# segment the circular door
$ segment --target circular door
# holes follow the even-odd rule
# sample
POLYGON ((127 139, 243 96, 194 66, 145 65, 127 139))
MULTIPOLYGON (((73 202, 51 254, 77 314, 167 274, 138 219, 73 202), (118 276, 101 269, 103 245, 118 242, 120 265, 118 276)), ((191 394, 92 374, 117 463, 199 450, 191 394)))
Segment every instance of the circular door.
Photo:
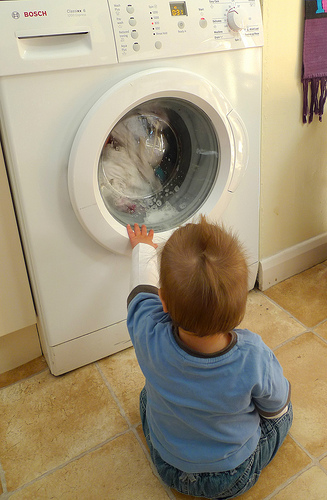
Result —
POLYGON ((69 192, 74 211, 85 230, 99 243, 114 252, 124 254, 131 252, 126 231, 126 224, 145 224, 154 230, 158 239, 165 241, 174 229, 190 220, 198 213, 209 214, 214 207, 223 212, 247 165, 248 149, 247 133, 241 120, 222 93, 207 80, 191 72, 173 69, 157 69, 142 72, 123 80, 106 92, 85 117, 74 140, 69 162, 69 192))

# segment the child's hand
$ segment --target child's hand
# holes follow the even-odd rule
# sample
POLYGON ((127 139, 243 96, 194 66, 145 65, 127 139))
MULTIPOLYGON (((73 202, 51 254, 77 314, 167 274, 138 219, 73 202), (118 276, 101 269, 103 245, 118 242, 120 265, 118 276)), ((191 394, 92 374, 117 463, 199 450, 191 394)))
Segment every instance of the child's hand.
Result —
POLYGON ((133 230, 129 224, 127 226, 127 230, 130 241, 130 242, 133 249, 139 243, 144 243, 148 244, 153 247, 156 248, 159 246, 153 242, 154 231, 151 228, 148 233, 146 226, 142 224, 141 230, 138 224, 134 224, 134 232, 133 230))

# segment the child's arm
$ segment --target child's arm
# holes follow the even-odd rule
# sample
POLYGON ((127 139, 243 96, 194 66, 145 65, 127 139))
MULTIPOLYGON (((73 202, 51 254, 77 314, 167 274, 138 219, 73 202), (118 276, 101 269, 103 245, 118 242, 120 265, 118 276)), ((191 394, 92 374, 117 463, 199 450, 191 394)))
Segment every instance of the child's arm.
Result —
POLYGON ((167 316, 164 312, 158 294, 159 278, 156 249, 158 245, 153 242, 153 238, 154 234, 153 230, 148 231, 144 224, 141 229, 136 223, 133 230, 128 224, 127 229, 132 248, 131 290, 127 299, 127 327, 133 344, 137 352, 142 353, 146 352, 147 348, 147 335, 152 335, 154 327, 154 314, 158 322, 158 317, 167 316))
MULTIPOLYGON (((143 288, 146 286, 154 287, 158 288, 159 279, 158 275, 156 248, 159 246, 153 242, 154 233, 152 229, 148 232, 146 226, 142 225, 141 229, 136 223, 133 230, 130 225, 127 225, 127 232, 133 249, 132 256, 131 290, 133 290, 140 286, 143 288)), ((129 300, 134 294, 134 293, 130 295, 129 300)))
POLYGON ((260 388, 256 387, 253 394, 254 402, 259 413, 264 418, 278 418, 287 412, 289 403, 291 398, 291 387, 290 383, 284 376, 282 367, 273 352, 269 351, 269 356, 265 358, 263 362, 265 366, 265 374, 264 381, 260 388))

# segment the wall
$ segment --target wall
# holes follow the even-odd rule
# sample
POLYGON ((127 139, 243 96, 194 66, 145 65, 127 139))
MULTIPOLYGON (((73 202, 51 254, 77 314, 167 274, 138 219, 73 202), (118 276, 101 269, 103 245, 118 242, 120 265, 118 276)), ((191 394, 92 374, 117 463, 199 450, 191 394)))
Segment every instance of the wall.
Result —
POLYGON ((304 1, 294 0, 283 1, 263 0, 263 12, 265 43, 264 47, 262 123, 261 206, 260 239, 260 255, 262 260, 319 235, 327 233, 327 107, 321 124, 316 116, 311 124, 302 124, 302 93, 301 76, 304 16, 304 1))

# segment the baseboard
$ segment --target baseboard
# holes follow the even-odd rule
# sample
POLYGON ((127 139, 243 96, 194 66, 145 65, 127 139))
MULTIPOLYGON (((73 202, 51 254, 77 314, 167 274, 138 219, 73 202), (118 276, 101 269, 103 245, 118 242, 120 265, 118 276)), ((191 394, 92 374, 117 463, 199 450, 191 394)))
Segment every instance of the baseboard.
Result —
POLYGON ((305 241, 270 257, 260 260, 259 264, 258 281, 259 289, 263 291, 280 282, 313 266, 327 259, 327 232, 305 241))

